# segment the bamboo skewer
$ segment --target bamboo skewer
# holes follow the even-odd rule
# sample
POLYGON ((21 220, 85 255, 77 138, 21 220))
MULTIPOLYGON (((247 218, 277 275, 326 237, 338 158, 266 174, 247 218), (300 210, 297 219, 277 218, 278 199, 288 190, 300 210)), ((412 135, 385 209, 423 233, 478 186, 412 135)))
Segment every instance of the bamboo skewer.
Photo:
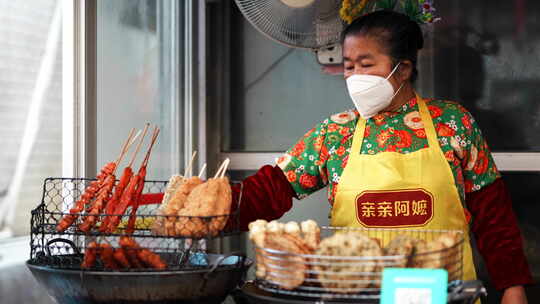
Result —
POLYGON ((134 153, 128 165, 128 167, 131 167, 141 147, 148 129, 150 125, 151 124, 147 123, 144 129, 141 139, 138 144, 134 153))
POLYGON ((203 175, 207 165, 206 162, 202 167, 198 176, 200 178, 202 178, 202 174, 203 175))
POLYGON ((160 132, 160 129, 156 126, 154 130, 149 148, 143 161, 142 166, 146 166, 149 160, 149 157, 156 140, 160 132))
POLYGON ((185 170, 184 175, 185 178, 192 175, 192 167, 196 154, 197 156, 197 151, 194 151, 192 154, 191 159, 188 165, 185 170))
POLYGON ((230 164, 230 160, 228 157, 225 161, 225 163, 224 167, 222 171, 222 173, 220 177, 222 178, 224 177, 226 172, 228 168, 229 162, 230 164))
POLYGON ((132 129, 128 138, 124 144, 124 145, 119 156, 115 162, 115 169, 113 173, 114 175, 114 173, 118 167, 118 166, 127 152, 141 133, 141 130, 139 130, 135 136, 132 136, 133 133, 135 129, 132 129))
POLYGON ((221 171, 227 168, 230 161, 229 157, 228 159, 227 157, 222 163, 216 172, 214 178, 223 177, 219 175, 223 172, 221 171))

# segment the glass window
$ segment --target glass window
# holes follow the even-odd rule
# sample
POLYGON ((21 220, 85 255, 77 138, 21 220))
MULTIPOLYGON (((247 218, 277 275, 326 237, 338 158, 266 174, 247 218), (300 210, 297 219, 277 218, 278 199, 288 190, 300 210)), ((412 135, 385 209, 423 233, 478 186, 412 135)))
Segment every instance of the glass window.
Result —
POLYGON ((421 53, 431 64, 420 65, 420 75, 433 81, 433 96, 459 101, 470 111, 477 120, 492 149, 496 151, 540 151, 540 104, 537 97, 540 93, 540 61, 538 55, 540 1, 473 1, 457 0, 455 1, 436 1, 437 12, 443 17, 442 21, 436 24, 432 43, 421 53))
MULTIPOLYGON (((172 22, 179 22, 180 14, 170 6, 174 1, 122 0, 118 1, 97 1, 97 163, 98 167, 117 158, 121 146, 131 128, 143 129, 145 123, 157 124, 162 130, 152 153, 147 179, 169 179, 180 157, 180 137, 178 130, 180 116, 178 108, 180 105, 177 96, 181 90, 179 76, 175 71, 180 68, 174 58, 181 57, 176 38, 181 39, 180 33, 176 31, 172 22)), ((144 153, 144 148, 132 167, 137 170, 144 153)))
POLYGON ((289 48, 272 41, 258 31, 241 15, 236 6, 233 6, 231 37, 231 55, 230 83, 231 95, 230 110, 224 115, 231 115, 226 118, 223 132, 222 151, 285 151, 300 137, 315 125, 332 114, 354 107, 348 96, 342 75, 328 75, 321 72, 321 67, 317 62, 315 54, 309 51, 289 48))
POLYGON ((54 0, 35 1, 30 5, 24 1, 0 1, 0 135, 2 146, 0 150, 0 238, 29 234, 30 211, 40 203, 43 181, 46 177, 62 175, 62 122, 60 118, 62 114, 62 18, 59 2, 54 0))
MULTIPOLYGON (((540 151, 540 105, 536 97, 540 92, 539 82, 538 35, 540 2, 528 2, 490 1, 457 1, 440 1, 436 3, 437 11, 443 18, 431 29, 425 30, 426 44, 420 54, 418 91, 426 97, 436 97, 459 101, 471 112, 478 122, 493 151, 497 152, 540 151)), ((230 79, 231 85, 230 108, 225 114, 222 145, 222 151, 282 151, 287 149, 307 130, 322 119, 338 111, 352 107, 341 76, 323 74, 314 55, 307 51, 288 48, 268 39, 247 22, 233 5, 231 27, 230 79)))

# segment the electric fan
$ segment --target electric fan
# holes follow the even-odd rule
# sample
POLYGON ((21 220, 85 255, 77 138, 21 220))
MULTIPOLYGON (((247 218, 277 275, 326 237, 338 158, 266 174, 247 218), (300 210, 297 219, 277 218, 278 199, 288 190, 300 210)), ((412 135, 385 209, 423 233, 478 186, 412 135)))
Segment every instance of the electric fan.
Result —
POLYGON ((316 52, 319 63, 324 64, 336 64, 342 62, 341 54, 340 35, 345 25, 338 15, 342 0, 234 0, 244 16, 255 28, 266 36, 275 41, 294 48, 310 49, 316 52))

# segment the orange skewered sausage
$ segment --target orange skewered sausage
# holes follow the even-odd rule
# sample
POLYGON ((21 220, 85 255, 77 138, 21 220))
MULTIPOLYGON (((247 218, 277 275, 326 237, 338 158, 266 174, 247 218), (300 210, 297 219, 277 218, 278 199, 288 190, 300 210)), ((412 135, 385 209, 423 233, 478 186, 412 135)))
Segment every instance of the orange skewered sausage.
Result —
POLYGON ((81 268, 86 269, 93 267, 95 263, 98 252, 98 248, 99 248, 98 244, 95 242, 91 242, 87 247, 84 256, 83 261, 81 265, 81 268))
POLYGON ((104 244, 100 244, 101 250, 102 248, 101 255, 101 259, 105 267, 105 268, 112 269, 119 269, 119 267, 114 258, 114 250, 109 244, 103 243, 104 244))
POLYGON ((141 247, 136 241, 129 237, 124 236, 120 238, 120 242, 121 246, 125 248, 129 248, 136 251, 137 256, 146 266, 151 267, 155 269, 165 269, 167 266, 165 262, 161 258, 159 255, 154 253, 147 249, 141 247))
POLYGON ((131 264, 129 261, 125 251, 123 248, 118 248, 114 250, 113 256, 116 262, 121 266, 126 269, 131 268, 131 264))
POLYGON ((138 257, 138 252, 140 249, 137 243, 130 238, 125 236, 120 238, 119 243, 122 248, 125 252, 128 258, 131 265, 136 268, 143 268, 143 264, 141 262, 138 257))
POLYGON ((136 213, 138 209, 140 200, 144 189, 146 173, 146 166, 142 165, 138 173, 139 177, 138 184, 137 186, 135 195, 133 197, 133 204, 131 208, 131 214, 128 223, 126 231, 127 234, 132 234, 134 231, 134 227, 136 219, 136 213))
POLYGON ((114 191, 113 197, 111 199, 107 204, 105 211, 106 216, 104 220, 103 220, 99 229, 100 232, 106 232, 109 224, 111 216, 114 212, 117 205, 133 174, 131 167, 126 167, 124 170, 120 180, 117 185, 114 191))
POLYGON ((145 264, 149 267, 156 269, 165 269, 167 266, 165 262, 163 261, 159 255, 154 253, 147 249, 142 249, 138 252, 138 256, 143 262, 145 264))
POLYGON ((126 189, 123 193, 119 203, 116 207, 114 213, 115 215, 110 218, 109 224, 107 228, 107 233, 111 233, 115 231, 121 219, 121 215, 125 213, 126 210, 133 198, 135 194, 139 179, 139 174, 135 174, 131 179, 126 189))
POLYGON ((76 202, 73 207, 69 210, 69 214, 66 215, 61 219, 56 228, 57 232, 62 232, 66 230, 78 217, 80 213, 84 210, 85 206, 89 204, 96 194, 104 185, 107 176, 113 173, 116 168, 116 163, 107 163, 101 170, 101 172, 98 176, 96 181, 92 181, 83 194, 76 202))
POLYGON ((115 178, 114 174, 110 174, 106 179, 104 183, 104 187, 100 190, 95 201, 92 203, 87 215, 84 216, 85 218, 84 222, 80 225, 79 224, 79 229, 84 232, 88 232, 95 224, 98 220, 99 215, 103 210, 104 207, 109 200, 111 195, 112 190, 115 182, 115 178))

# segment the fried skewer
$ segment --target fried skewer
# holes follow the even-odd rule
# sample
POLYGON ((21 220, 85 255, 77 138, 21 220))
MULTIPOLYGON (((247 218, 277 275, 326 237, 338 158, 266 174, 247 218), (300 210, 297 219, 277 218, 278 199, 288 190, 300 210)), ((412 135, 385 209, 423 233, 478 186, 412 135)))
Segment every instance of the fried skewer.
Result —
POLYGON ((115 260, 114 255, 114 250, 111 245, 105 243, 101 243, 103 244, 100 244, 101 251, 101 255, 100 256, 105 268, 110 269, 119 269, 119 267, 115 260))
POLYGON ((139 178, 137 187, 136 192, 134 196, 133 203, 131 207, 131 212, 128 223, 126 231, 127 234, 133 234, 136 218, 136 213, 138 209, 143 190, 144 190, 145 180, 147 172, 147 166, 152 149, 159 134, 160 129, 156 127, 153 134, 150 146, 138 172, 139 178))
POLYGON ((175 225, 178 219, 177 216, 178 211, 183 208, 185 202, 187 197, 194 187, 204 182, 198 177, 191 177, 193 164, 197 151, 194 151, 191 158, 190 162, 186 168, 183 180, 176 188, 175 192, 172 195, 169 202, 165 206, 163 209, 164 211, 164 215, 168 215, 165 219, 164 227, 164 231, 166 235, 173 236, 177 234, 176 230, 175 225))
MULTIPOLYGON (((108 163, 101 169, 100 173, 97 177, 97 181, 92 181, 85 191, 70 210, 69 209, 69 214, 65 215, 62 219, 58 224, 56 228, 57 232, 62 232, 72 225, 74 221, 78 218, 79 214, 84 210, 85 206, 90 204, 91 200, 95 197, 98 192, 105 184, 106 177, 114 173, 117 167, 120 157, 117 161, 108 163)), ((134 130, 132 129, 124 146, 122 152, 124 151, 126 146, 130 141, 133 135, 134 130)))
POLYGON ((127 250, 134 250, 138 259, 143 262, 143 264, 149 267, 156 269, 165 269, 167 266, 165 262, 161 258, 159 255, 152 252, 148 249, 140 247, 138 243, 130 237, 125 236, 120 238, 120 245, 127 250))
POLYGON ((119 182, 116 188, 112 198, 107 205, 105 209, 105 219, 103 220, 99 231, 103 233, 106 232, 111 233, 115 230, 110 228, 110 224, 113 219, 118 216, 115 216, 116 212, 116 208, 119 203, 127 190, 133 178, 133 171, 131 167, 142 144, 147 131, 150 124, 147 123, 143 132, 143 135, 129 163, 125 169, 119 182))
MULTIPOLYGON (((178 218, 176 222, 176 234, 186 237, 202 237, 208 235, 210 231, 213 235, 217 234, 217 230, 211 226, 220 227, 222 222, 226 222, 226 220, 211 219, 210 221, 199 217, 205 217, 223 214, 219 213, 215 213, 220 196, 227 195, 230 202, 230 194, 224 193, 222 187, 223 182, 221 176, 228 165, 230 159, 226 159, 219 167, 214 177, 203 183, 202 181, 185 193, 184 203, 181 209, 177 212, 178 218)), ((228 184, 228 180, 225 182, 228 184)))
POLYGON ((95 201, 90 203, 88 209, 87 215, 83 216, 85 218, 83 222, 79 227, 80 230, 84 232, 89 232, 91 228, 95 225, 99 218, 99 215, 103 210, 107 204, 110 200, 112 191, 114 187, 116 178, 115 173, 117 166, 120 162, 129 149, 131 145, 139 135, 140 131, 134 138, 128 141, 123 147, 120 155, 115 162, 116 166, 115 170, 112 173, 108 174, 104 182, 104 186, 99 191, 95 201))
MULTIPOLYGON (((123 192, 119 202, 115 207, 114 212, 115 215, 110 218, 110 222, 108 223, 107 232, 111 233, 115 231, 117 227, 120 222, 121 218, 126 211, 131 202, 136 198, 137 189, 140 185, 141 187, 141 192, 144 187, 144 183, 141 185, 140 181, 142 176, 136 173, 130 180, 128 185, 125 191, 123 192)), ((148 161, 149 154, 154 144, 157 137, 156 130, 152 139, 151 145, 143 163, 143 164, 148 161)))
POLYGON ((126 269, 127 269, 131 268, 131 264, 129 261, 125 251, 123 248, 116 248, 114 251, 113 256, 116 262, 122 267, 126 269))
POLYGON ((94 266, 96 259, 98 251, 99 245, 95 242, 91 242, 86 248, 82 264, 81 263, 81 268, 88 269, 94 266))

